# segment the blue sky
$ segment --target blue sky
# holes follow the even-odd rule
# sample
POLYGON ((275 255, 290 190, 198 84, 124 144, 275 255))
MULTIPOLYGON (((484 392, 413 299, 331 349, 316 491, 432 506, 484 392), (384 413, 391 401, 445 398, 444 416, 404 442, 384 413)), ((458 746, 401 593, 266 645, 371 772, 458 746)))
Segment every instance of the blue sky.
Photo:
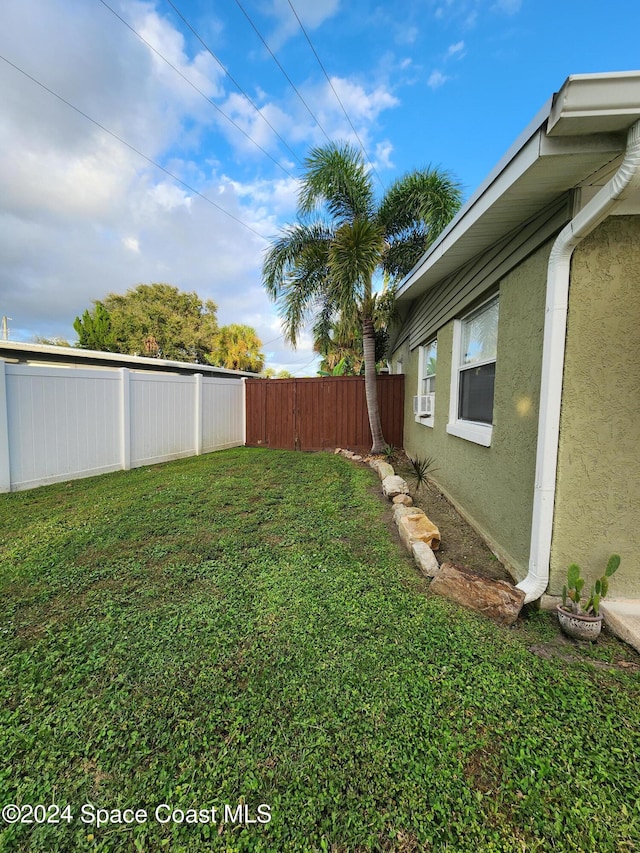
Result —
POLYGON ((241 322, 257 327, 270 365, 300 375, 313 374, 315 364, 308 334, 294 352, 283 343, 277 311, 262 290, 260 274, 263 251, 281 226, 295 217, 296 179, 308 148, 332 140, 361 141, 375 169, 378 190, 408 170, 430 164, 452 170, 469 196, 569 74, 639 69, 638 6, 631 1, 603 4, 588 0, 412 0, 382 4, 354 0, 202 0, 3 0, 0 10, 0 220, 0 315, 10 316, 11 339, 28 341, 35 335, 73 337, 72 319, 108 292, 122 292, 140 282, 165 281, 218 302, 220 323, 241 322), (256 28, 304 100, 304 105, 272 58, 256 28), (290 6, 294 8, 323 65, 323 72, 290 6), (75 111, 41 86, 73 105, 75 111))

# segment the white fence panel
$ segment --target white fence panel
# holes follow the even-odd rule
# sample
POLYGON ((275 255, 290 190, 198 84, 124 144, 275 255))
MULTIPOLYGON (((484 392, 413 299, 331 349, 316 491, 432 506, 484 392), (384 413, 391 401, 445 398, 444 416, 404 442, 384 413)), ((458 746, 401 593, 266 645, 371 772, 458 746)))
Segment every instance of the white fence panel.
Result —
POLYGON ((130 376, 131 434, 131 467, 150 464, 195 454, 195 380, 193 376, 170 375, 158 375, 132 372, 130 376))
POLYGON ((34 367, 30 365, 12 365, 0 360, 0 492, 15 491, 54 482, 93 475, 241 445, 244 441, 244 385, 241 379, 119 370, 61 367, 34 367))
POLYGON ((120 438, 118 426, 120 377, 105 371, 85 369, 41 368, 22 365, 6 365, 6 406, 7 410, 10 480, 12 489, 24 489, 43 484, 115 470, 120 467, 120 438))
POLYGON ((202 452, 208 452, 240 445, 244 443, 244 386, 242 380, 230 380, 204 377, 202 384, 202 452))

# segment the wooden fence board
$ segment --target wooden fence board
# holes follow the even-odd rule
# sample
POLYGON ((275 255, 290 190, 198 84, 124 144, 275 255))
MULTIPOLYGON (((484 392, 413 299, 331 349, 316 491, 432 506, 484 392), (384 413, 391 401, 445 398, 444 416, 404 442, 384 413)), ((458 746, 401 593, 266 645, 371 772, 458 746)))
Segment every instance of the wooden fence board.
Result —
MULTIPOLYGON (((370 449, 372 441, 368 418, 363 377, 319 377, 311 378, 274 380, 246 379, 246 446, 267 446, 273 448, 305 450, 323 450, 338 447, 370 449)), ((403 441, 404 375, 383 375, 377 377, 378 399, 384 436, 388 443, 401 448, 403 441)))

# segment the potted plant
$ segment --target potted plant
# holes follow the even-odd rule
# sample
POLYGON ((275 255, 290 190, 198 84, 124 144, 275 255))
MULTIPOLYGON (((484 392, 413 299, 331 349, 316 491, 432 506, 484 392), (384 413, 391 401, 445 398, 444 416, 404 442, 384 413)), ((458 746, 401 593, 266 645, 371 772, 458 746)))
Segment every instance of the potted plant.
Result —
POLYGON ((609 559, 603 576, 597 580, 591 589, 589 598, 583 607, 581 597, 584 584, 580 568, 576 563, 568 567, 567 583, 563 588, 562 596, 563 604, 557 606, 557 610, 560 627, 566 635, 576 639, 595 641, 598 637, 601 631, 603 617, 599 610, 601 600, 608 593, 609 579, 620 566, 620 557, 614 553, 609 559))

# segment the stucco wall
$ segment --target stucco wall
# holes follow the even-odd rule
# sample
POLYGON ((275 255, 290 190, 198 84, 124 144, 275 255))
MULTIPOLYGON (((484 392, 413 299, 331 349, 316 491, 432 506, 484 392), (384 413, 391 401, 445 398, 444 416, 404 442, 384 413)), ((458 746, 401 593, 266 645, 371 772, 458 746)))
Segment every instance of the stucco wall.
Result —
POLYGON ((615 551, 622 556, 621 567, 610 583, 610 595, 640 598, 640 216, 609 218, 576 249, 572 262, 554 532, 552 547, 550 593, 559 594, 565 581, 566 566, 574 561, 581 565, 588 584, 601 574, 609 555, 615 551))
POLYGON ((435 422, 434 429, 415 423, 412 409, 412 396, 417 393, 418 367, 418 350, 410 350, 407 342, 394 355, 394 361, 401 361, 406 375, 405 422, 405 449, 412 455, 434 455, 438 469, 433 477, 508 562, 517 578, 525 577, 528 565, 534 483, 537 425, 545 296, 546 270, 550 247, 548 242, 502 279, 499 287, 500 301, 492 445, 487 448, 445 433, 448 417, 452 358, 453 322, 447 324, 438 331, 438 358, 435 422))

